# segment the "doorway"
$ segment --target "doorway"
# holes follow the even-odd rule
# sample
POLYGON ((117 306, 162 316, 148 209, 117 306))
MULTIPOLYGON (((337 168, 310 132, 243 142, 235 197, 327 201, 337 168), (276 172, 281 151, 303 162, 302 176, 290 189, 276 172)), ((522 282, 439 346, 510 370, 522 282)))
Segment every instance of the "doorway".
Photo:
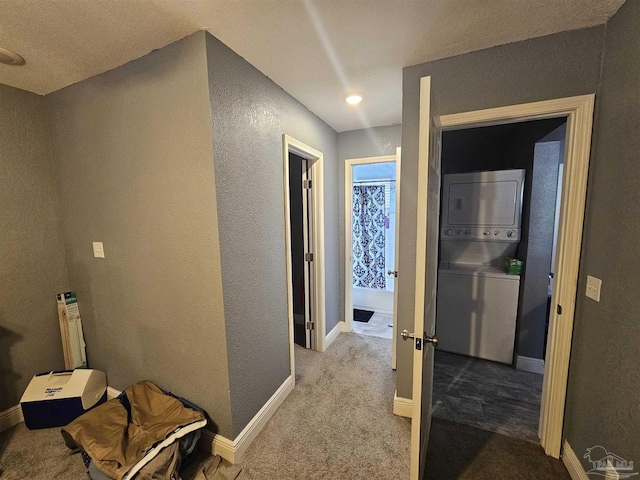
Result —
POLYGON ((345 160, 345 330, 358 334, 373 336, 392 340, 391 368, 396 369, 396 340, 397 292, 396 286, 398 253, 396 245, 399 229, 400 148, 394 155, 345 160))
POLYGON ((436 301, 436 333, 440 342, 434 356, 433 416, 537 443, 552 284, 558 211, 561 195, 558 178, 564 159, 566 117, 448 131, 442 133, 442 172, 438 277, 436 301))
POLYGON ((545 367, 539 435, 545 453, 556 458, 560 456, 568 371, 582 237, 594 102, 594 94, 449 115, 441 117, 437 113, 431 81, 429 76, 421 78, 419 143, 418 158, 418 208, 416 242, 416 288, 413 333, 402 331, 403 339, 413 339, 413 390, 411 460, 411 480, 417 480, 424 472, 430 426, 433 365, 433 347, 439 342, 432 334, 435 330, 435 289, 437 281, 438 240, 438 225, 439 205, 439 180, 432 193, 432 179, 440 179, 440 151, 442 131, 550 118, 567 117, 565 164, 563 179, 556 263, 548 344, 545 360, 545 367))
POLYGON ((283 134, 283 176, 286 277, 287 299, 287 326, 289 333, 290 370, 295 382, 295 339, 304 348, 322 352, 325 348, 326 341, 325 310, 324 215, 324 191, 323 153, 290 136, 283 134))

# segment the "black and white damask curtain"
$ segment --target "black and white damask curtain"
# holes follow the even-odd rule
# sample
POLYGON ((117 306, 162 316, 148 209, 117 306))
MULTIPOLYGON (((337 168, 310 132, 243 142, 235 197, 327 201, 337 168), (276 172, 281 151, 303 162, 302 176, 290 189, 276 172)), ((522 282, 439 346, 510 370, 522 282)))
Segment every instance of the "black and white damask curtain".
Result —
POLYGON ((353 223, 352 227, 353 235, 352 253, 353 257, 353 286, 360 287, 385 290, 386 286, 385 265, 385 185, 361 185, 353 187, 353 223))

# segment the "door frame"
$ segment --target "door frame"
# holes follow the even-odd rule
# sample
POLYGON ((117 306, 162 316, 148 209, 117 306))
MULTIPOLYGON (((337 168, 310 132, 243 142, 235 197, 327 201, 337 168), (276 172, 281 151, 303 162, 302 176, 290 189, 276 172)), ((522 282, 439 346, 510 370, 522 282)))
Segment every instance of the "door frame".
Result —
POLYGON ((311 306, 312 321, 316 323, 313 331, 314 343, 314 350, 322 352, 325 348, 326 325, 325 318, 325 285, 324 224, 324 198, 323 153, 286 134, 283 134, 283 176, 286 270, 287 300, 287 317, 289 337, 290 369, 291 375, 295 382, 294 330, 293 325, 293 298, 291 252, 289 165, 289 153, 293 153, 309 161, 310 165, 312 182, 311 195, 311 230, 310 247, 313 254, 312 282, 313 290, 311 306))
MULTIPOLYGON (((351 332, 353 328, 353 310, 352 295, 353 289, 352 282, 348 280, 348 272, 352 272, 352 219, 353 197, 352 193, 353 167, 359 165, 396 162, 396 210, 395 233, 394 265, 397 272, 398 264, 398 244, 399 232, 400 194, 401 148, 397 146, 395 155, 389 155, 349 159, 345 160, 345 268, 345 293, 344 332, 351 332)), ((397 312, 397 281, 394 281, 393 304, 393 315, 392 354, 391 364, 392 369, 396 370, 397 312)))
MULTIPOLYGON (((586 193, 592 134, 595 94, 585 95, 488 109, 440 116, 441 130, 454 130, 551 118, 567 117, 564 175, 555 270, 556 275, 552 293, 552 309, 550 317, 540 418, 539 438, 546 454, 556 458, 560 456, 571 345, 574 321, 586 197, 586 193), (557 313, 557 305, 562 305, 562 322, 557 313)), ((417 252, 426 252, 426 232, 427 218, 417 217, 417 252)), ((419 148, 418 172, 425 172, 428 161, 428 152, 419 148)), ((423 105, 421 105, 419 132, 421 142, 429 126, 424 124, 423 105)), ((416 258, 416 269, 424 271, 426 258, 416 258)), ((418 210, 427 202, 424 194, 417 197, 418 210)), ((413 399, 413 409, 419 408, 420 402, 413 399)), ((418 372, 414 369, 414 383, 418 372)), ((418 182, 424 182, 423 178, 419 175, 418 182)), ((416 290, 416 296, 425 294, 416 290)))

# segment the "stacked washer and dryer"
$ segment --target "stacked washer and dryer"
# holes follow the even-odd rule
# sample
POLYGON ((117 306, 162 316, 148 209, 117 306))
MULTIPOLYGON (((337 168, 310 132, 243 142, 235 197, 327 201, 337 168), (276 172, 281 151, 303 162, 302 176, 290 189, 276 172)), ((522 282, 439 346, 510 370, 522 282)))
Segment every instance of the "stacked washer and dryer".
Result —
POLYGON ((446 351, 508 364, 513 363, 520 276, 505 273, 501 265, 504 257, 514 257, 521 237, 521 213, 525 170, 504 170, 443 175, 440 259, 438 275, 436 330, 439 341, 439 349, 446 351))

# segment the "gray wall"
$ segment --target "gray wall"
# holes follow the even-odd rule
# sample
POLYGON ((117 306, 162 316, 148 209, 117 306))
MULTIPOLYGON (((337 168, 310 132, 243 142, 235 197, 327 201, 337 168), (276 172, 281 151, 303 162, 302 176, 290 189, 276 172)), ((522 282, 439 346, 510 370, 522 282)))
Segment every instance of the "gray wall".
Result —
POLYGON ((338 134, 338 159, 339 163, 338 172, 339 222, 340 256, 339 264, 340 272, 340 308, 339 313, 340 319, 344 322, 345 282, 345 186, 345 169, 344 164, 345 160, 350 159, 377 156, 395 155, 397 147, 401 147, 402 129, 401 125, 386 126, 342 132, 338 134))
POLYGON ((285 271, 283 157, 282 134, 287 134, 324 153, 326 298, 326 327, 328 333, 339 321, 339 297, 338 188, 337 133, 251 65, 212 36, 206 35, 215 167, 216 171, 215 181, 218 204, 226 328, 234 435, 238 434, 289 375, 289 357, 285 271))
POLYGON ((0 84, 0 244, 0 412, 16 405, 32 376, 43 371, 64 368, 62 349, 55 295, 68 289, 68 284, 59 213, 48 134, 44 97, 6 86, 0 84))
POLYGON ((535 151, 530 174, 531 180, 528 207, 528 217, 526 237, 526 252, 522 256, 525 260, 524 270, 521 279, 520 299, 518 313, 516 355, 544 360, 546 323, 548 319, 549 305, 548 289, 549 285, 549 274, 552 270, 551 263, 553 244, 558 173, 560 159, 559 142, 552 143, 541 142, 534 144, 535 151))
POLYGON ((640 465, 640 411, 637 406, 640 395, 640 320, 640 287, 638 245, 640 234, 640 170, 638 159, 640 148, 640 33, 640 1, 627 1, 607 25, 606 52, 603 65, 603 74, 598 100, 598 118, 594 136, 588 193, 588 210, 585 227, 566 411, 565 436, 585 468, 591 468, 582 457, 588 447, 599 445, 635 463, 637 472, 640 465), (600 304, 584 296, 587 274, 603 279, 600 304))
MULTIPOLYGON (((399 272, 399 329, 413 329, 415 277, 416 202, 417 186, 419 107, 420 77, 432 75, 432 84, 440 114, 445 114, 593 93, 597 91, 605 28, 595 27, 589 29, 577 30, 506 45, 406 68, 403 71, 402 197, 399 272)), ((412 360, 412 343, 399 340, 397 381, 398 397, 411 398, 412 360)))
POLYGON ((62 220, 71 288, 77 290, 91 367, 106 371, 110 385, 119 389, 146 378, 205 408, 223 435, 232 438, 232 431, 216 203, 204 33, 200 32, 130 63, 47 96, 55 167, 63 211, 62 220), (106 259, 93 258, 91 241, 104 241, 106 259))

